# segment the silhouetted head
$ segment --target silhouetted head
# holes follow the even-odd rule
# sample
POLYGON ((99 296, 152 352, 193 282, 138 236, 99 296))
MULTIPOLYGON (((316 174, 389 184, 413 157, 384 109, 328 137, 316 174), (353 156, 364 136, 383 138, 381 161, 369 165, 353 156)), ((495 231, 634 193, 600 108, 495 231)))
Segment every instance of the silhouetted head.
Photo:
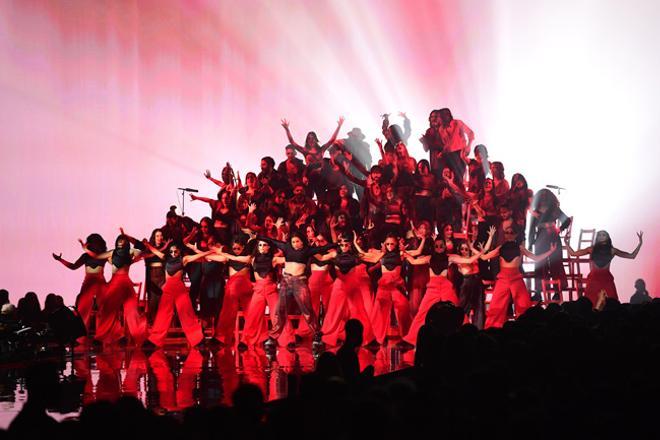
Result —
POLYGON ((637 279, 635 282, 634 286, 637 292, 645 292, 646 290, 646 285, 644 280, 642 279, 637 279))
POLYGON ((449 108, 444 108, 439 110, 439 116, 443 126, 448 126, 451 122, 453 120, 453 116, 449 108))
POLYGON ((362 324, 359 320, 355 319, 349 319, 345 325, 345 333, 346 337, 345 344, 355 347, 361 346, 363 341, 363 333, 364 329, 362 324))
POLYGON ((86 239, 88 249, 97 254, 99 254, 107 251, 107 246, 105 241, 100 234, 96 233, 91 233, 86 239))

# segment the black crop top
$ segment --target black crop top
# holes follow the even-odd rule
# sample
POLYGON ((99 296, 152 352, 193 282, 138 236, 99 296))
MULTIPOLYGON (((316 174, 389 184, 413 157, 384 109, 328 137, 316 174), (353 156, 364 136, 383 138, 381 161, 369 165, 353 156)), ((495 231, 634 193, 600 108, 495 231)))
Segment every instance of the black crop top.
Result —
POLYGON ((612 251, 612 247, 608 245, 597 244, 593 248, 590 258, 598 268, 604 268, 611 262, 613 258, 612 251))
POLYGON ((111 260, 113 265, 118 268, 121 268, 125 266, 129 266, 132 262, 132 256, 130 252, 130 247, 127 246, 123 248, 117 248, 113 250, 111 260))
POLYGON ((346 274, 356 266, 360 263, 358 257, 354 254, 350 252, 346 252, 342 253, 338 253, 334 260, 334 263, 337 268, 342 274, 346 274))
POLYGON ((402 264, 401 258, 400 251, 388 251, 381 259, 381 264, 388 270, 393 270, 402 264))
POLYGON ((273 267, 272 262, 273 258, 272 255, 262 254, 257 254, 254 259, 253 264, 254 272, 258 274, 261 278, 265 278, 269 276, 273 271, 273 267))
POLYGON ((165 268, 168 275, 172 276, 183 269, 182 257, 177 257, 175 258, 169 259, 166 263, 165 268))
POLYGON ((430 259, 430 267, 434 274, 439 275, 448 268, 448 256, 445 252, 441 253, 436 253, 434 252, 430 259))
POLYGON ((85 253, 83 254, 82 254, 80 258, 82 262, 83 262, 85 266, 94 269, 99 267, 103 267, 106 264, 107 260, 97 259, 96 259, 85 253))
MULTIPOLYGON (((330 260, 325 260, 325 261, 317 259, 317 258, 313 256, 310 262, 316 265, 322 267, 332 263, 331 262, 330 260)), ((314 255, 316 255, 315 253, 314 255)))
POLYGON ((515 241, 507 241, 501 246, 500 251, 500 255, 505 261, 509 262, 513 261, 516 257, 520 257, 521 254, 520 249, 520 245, 515 241))
POLYGON ((238 272, 246 268, 250 266, 248 265, 250 264, 237 261, 229 260, 228 262, 228 266, 238 272))
POLYGON ((336 244, 331 244, 324 246, 308 246, 298 250, 294 249, 290 243, 259 236, 257 239, 269 242, 274 246, 283 251, 285 259, 285 262, 292 262, 304 264, 307 264, 310 257, 316 254, 322 254, 327 251, 336 247, 336 244))

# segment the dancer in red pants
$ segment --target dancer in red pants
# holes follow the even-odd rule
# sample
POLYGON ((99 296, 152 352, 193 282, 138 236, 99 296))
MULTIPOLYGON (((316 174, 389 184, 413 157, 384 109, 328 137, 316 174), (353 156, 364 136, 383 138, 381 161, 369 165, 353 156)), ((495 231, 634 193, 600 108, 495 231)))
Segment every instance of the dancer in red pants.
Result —
MULTIPOLYGON (((53 253, 53 258, 61 263, 70 270, 75 270, 85 265, 85 277, 79 293, 76 299, 76 308, 87 329, 87 334, 90 335, 90 325, 94 300, 98 301, 103 297, 107 285, 103 271, 107 259, 96 259, 84 252, 73 264, 62 258, 61 252, 59 255, 53 253)), ((99 234, 93 233, 88 236, 86 242, 89 249, 96 254, 102 254, 107 251, 106 241, 99 234)))
MULTIPOLYGON (((374 252, 376 256, 371 262, 381 262, 382 275, 378 283, 378 287, 371 315, 372 328, 378 343, 384 344, 390 324, 391 311, 393 306, 397 320, 400 336, 407 334, 411 321, 410 311, 408 301, 405 295, 405 285, 401 275, 401 268, 404 251, 400 248, 399 239, 395 234, 388 234, 383 244, 384 250, 374 252)), ((417 250, 408 252, 412 256, 418 256, 421 252, 425 241, 423 237, 417 250)), ((357 251, 362 253, 361 248, 357 251)))
POLYGON ((99 301, 96 332, 95 338, 105 345, 111 344, 123 338, 125 333, 119 318, 119 311, 123 308, 124 320, 129 333, 134 343, 139 346, 146 338, 147 328, 146 318, 139 313, 137 300, 132 281, 129 276, 129 270, 131 265, 140 258, 140 250, 131 248, 131 244, 142 247, 141 243, 134 238, 128 235, 120 228, 121 235, 117 237, 114 250, 98 254, 92 251, 86 244, 79 240, 88 255, 97 260, 105 259, 111 262, 113 273, 112 277, 103 296, 99 301))
MULTIPOLYGON (((220 343, 224 345, 230 345, 234 343, 234 331, 237 314, 239 310, 247 311, 253 292, 253 287, 250 277, 250 264, 246 262, 231 260, 219 253, 215 253, 207 256, 207 260, 223 262, 228 262, 229 272, 229 277, 225 287, 225 293, 223 303, 215 330, 215 339, 220 343)), ((232 243, 231 248, 231 252, 227 255, 240 256, 247 256, 246 251, 245 243, 242 238, 235 238, 232 243)))
POLYGON ((364 306, 363 289, 369 289, 369 281, 364 279, 355 268, 363 264, 363 259, 369 259, 368 255, 360 254, 354 250, 348 236, 341 235, 338 242, 339 250, 324 257, 334 263, 336 270, 337 277, 333 286, 327 311, 322 327, 323 341, 330 346, 336 346, 339 340, 344 338, 344 326, 346 321, 351 318, 359 320, 363 327, 363 340, 368 346, 376 342, 372 329, 369 317, 364 306))
POLYGON ((502 327, 506 320, 511 295, 513 298, 516 316, 521 316, 532 304, 530 295, 524 282, 520 270, 523 254, 533 261, 540 261, 549 256, 556 248, 556 244, 553 243, 547 252, 536 255, 526 249, 523 244, 519 243, 516 238, 516 234, 512 226, 508 226, 504 231, 505 242, 492 251, 482 255, 481 259, 488 260, 499 256, 500 270, 497 276, 489 309, 486 314, 485 328, 496 327, 502 327))
MULTIPOLYGON (((416 345, 418 332, 426 320, 426 316, 433 305, 444 300, 458 306, 459 302, 456 291, 452 283, 448 280, 447 275, 449 264, 472 264, 481 256, 481 252, 469 257, 464 257, 454 254, 448 255, 446 252, 446 246, 443 238, 439 237, 434 240, 434 247, 432 255, 415 258, 408 255, 406 257, 408 262, 413 265, 429 265, 429 281, 426 287, 426 292, 422 300, 418 311, 413 320, 409 330, 402 340, 399 345, 405 348, 416 345)), ((489 246, 495 231, 492 229, 489 233, 489 240, 485 246, 489 246)))
POLYGON ((635 259, 640 250, 643 242, 643 232, 638 232, 638 246, 631 252, 625 252, 613 247, 611 239, 608 233, 605 230, 597 232, 594 246, 575 251, 570 246, 570 237, 565 237, 565 242, 569 255, 573 257, 580 257, 586 255, 590 255, 590 272, 587 278, 587 283, 585 291, 585 296, 591 300, 594 308, 601 309, 604 305, 604 299, 609 298, 618 299, 618 296, 614 279, 610 271, 610 264, 614 256, 630 259, 635 259))
POLYGON ((188 290, 183 281, 184 267, 190 263, 203 258, 214 251, 209 251, 186 256, 182 256, 182 246, 175 243, 169 245, 167 249, 167 256, 157 248, 145 240, 144 244, 156 257, 166 261, 165 265, 166 279, 162 289, 162 294, 148 341, 158 347, 163 345, 173 317, 175 308, 184 333, 190 346, 195 347, 203 340, 203 334, 201 326, 193 309, 188 290))
MULTIPOLYGON (((257 240, 255 251, 252 255, 244 256, 239 256, 223 253, 218 254, 229 260, 248 264, 252 266, 255 280, 252 297, 247 310, 243 332, 238 347, 242 350, 255 345, 263 343, 268 337, 268 327, 265 317, 265 309, 267 304, 270 312, 271 322, 274 322, 274 313, 279 297, 275 280, 276 274, 275 267, 284 263, 283 257, 275 257, 271 244, 264 240, 257 240)), ((285 343, 293 342, 293 329, 289 327, 285 343)))

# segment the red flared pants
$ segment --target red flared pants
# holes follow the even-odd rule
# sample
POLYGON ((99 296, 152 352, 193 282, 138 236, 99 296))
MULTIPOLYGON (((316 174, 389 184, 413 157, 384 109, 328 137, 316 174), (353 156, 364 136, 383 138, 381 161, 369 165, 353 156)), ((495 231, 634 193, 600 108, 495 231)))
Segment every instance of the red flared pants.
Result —
POLYGON ((513 296, 516 315, 520 316, 532 305, 530 295, 524 282, 521 274, 518 268, 502 268, 497 276, 489 309, 487 310, 485 328, 496 327, 502 327, 506 321, 508 308, 510 301, 510 296, 513 296))
POLYGON ((162 346, 172 321, 175 307, 184 333, 190 345, 194 347, 203 340, 203 335, 202 328, 193 309, 188 290, 180 277, 169 277, 166 281, 162 288, 162 293, 155 319, 150 333, 149 340, 157 346, 162 346))
POLYGON ((253 291, 253 286, 247 274, 234 274, 228 278, 225 288, 225 294, 219 318, 215 331, 215 338, 227 345, 234 343, 235 322, 239 308, 247 312, 253 291))
POLYGON ((357 319, 363 324, 363 341, 367 343, 371 342, 374 338, 372 327, 368 316, 365 310, 360 282, 355 271, 353 270, 346 274, 338 273, 330 297, 330 301, 322 327, 323 341, 327 344, 334 346, 344 333, 344 325, 347 319, 357 319))
POLYGON ((585 292, 585 296, 590 299, 594 307, 595 307, 598 301, 600 293, 603 289, 605 291, 608 298, 613 298, 618 300, 618 295, 613 276, 608 268, 601 268, 593 267, 587 277, 585 292))
POLYGON ((435 276, 430 278, 426 288, 426 292, 420 304, 419 309, 414 318, 407 334, 403 339, 410 344, 416 345, 417 337, 420 328, 424 325, 428 312, 433 305, 442 301, 451 301, 454 305, 458 305, 458 298, 453 285, 445 276, 435 276))
POLYGON ((106 344, 114 343, 123 336, 124 332, 119 319, 119 311, 123 306, 124 320, 129 333, 135 343, 139 345, 146 338, 147 328, 146 318, 139 313, 138 308, 138 304, 132 281, 127 273, 118 272, 114 274, 107 286, 105 293, 99 302, 97 317, 96 339, 106 344))
POLYGON ((241 336, 241 341, 248 345, 256 345, 265 341, 268 337, 268 326, 265 317, 265 309, 267 304, 270 312, 271 323, 275 320, 273 311, 276 309, 279 296, 277 290, 277 286, 271 278, 265 278, 267 279, 257 280, 254 284, 253 292, 251 300, 247 310, 243 332, 241 336))
POLYGON ((391 310, 393 306, 398 323, 399 333, 403 335, 407 334, 411 321, 409 306, 407 298, 403 295, 404 284, 399 272, 384 272, 378 283, 378 288, 371 315, 372 328, 377 341, 382 344, 386 338, 390 323, 391 310))
POLYGON ((107 285, 103 273, 99 273, 86 273, 85 277, 82 284, 80 292, 76 300, 76 308, 87 330, 88 336, 90 333, 90 324, 95 297, 100 302, 104 296, 107 285))

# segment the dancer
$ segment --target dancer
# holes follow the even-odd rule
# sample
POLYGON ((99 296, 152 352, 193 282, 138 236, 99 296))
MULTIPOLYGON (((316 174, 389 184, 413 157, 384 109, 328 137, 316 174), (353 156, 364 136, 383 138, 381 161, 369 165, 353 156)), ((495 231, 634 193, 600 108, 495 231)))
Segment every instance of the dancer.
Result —
POLYGON ((258 237, 259 240, 268 241, 284 253, 285 262, 279 288, 278 304, 275 310, 275 320, 268 339, 265 344, 268 349, 276 346, 277 340, 284 330, 288 322, 287 315, 289 298, 293 298, 299 306, 301 314, 314 333, 314 347, 320 346, 320 339, 319 324, 311 302, 311 297, 305 272, 308 261, 314 254, 321 254, 330 249, 335 248, 335 244, 329 244, 325 246, 307 246, 301 234, 294 232, 287 243, 263 237, 258 237))
MULTIPOLYGON (((151 326, 155 318, 162 292, 162 287, 165 283, 166 279, 163 259, 152 253, 143 254, 146 270, 145 279, 145 289, 147 300, 147 321, 151 326)), ((166 250, 171 241, 165 242, 163 231, 159 228, 153 230, 150 237, 149 242, 152 246, 158 249, 161 253, 166 250)))
POLYGON ((310 155, 315 159, 313 160, 321 161, 324 153, 329 147, 335 143, 338 134, 344 121, 344 117, 340 116, 337 122, 337 126, 330 139, 326 143, 321 146, 318 138, 315 132, 311 131, 307 133, 304 147, 301 146, 294 140, 290 130, 290 123, 285 119, 281 119, 281 124, 285 131, 290 144, 296 150, 302 153, 306 158, 310 155))
MULTIPOLYGON (((405 285, 401 275, 401 268, 404 251, 401 247, 398 236, 391 233, 386 236, 382 251, 375 251, 376 257, 370 260, 381 263, 382 275, 379 281, 371 316, 372 326, 377 342, 381 344, 385 342, 390 324, 391 312, 393 306, 398 324, 398 329, 401 336, 407 334, 411 320, 408 300, 404 295, 405 285)), ((407 253, 412 256, 418 256, 423 249, 425 238, 422 238, 419 247, 415 250, 407 253)))
POLYGON ((191 255, 182 256, 182 244, 172 243, 167 248, 167 255, 144 239, 143 244, 156 256, 165 262, 166 280, 162 290, 162 294, 152 329, 146 344, 150 343, 157 347, 162 347, 173 317, 175 307, 183 331, 190 346, 195 347, 204 339, 202 329, 193 310, 188 290, 183 281, 184 267, 191 262, 202 259, 213 251, 191 255))
MULTIPOLYGON (((213 261, 226 262, 229 268, 229 277, 225 287, 225 293, 223 303, 215 330, 214 338, 222 345, 231 345, 234 341, 234 328, 237 315, 239 310, 247 311, 253 292, 253 287, 250 278, 250 264, 246 262, 231 260, 217 252, 207 256, 207 260, 213 261)), ((248 256, 244 235, 239 237, 235 237, 231 245, 231 252, 227 255, 240 256, 248 256)))
MULTIPOLYGON (((62 253, 58 254, 52 253, 53 258, 61 263, 70 270, 75 270, 85 265, 85 276, 75 303, 76 308, 85 325, 88 336, 91 332, 90 326, 94 302, 100 302, 104 296, 107 284, 103 273, 105 264, 107 260, 102 258, 96 259, 84 252, 73 264, 62 258, 62 253)), ((86 242, 89 249, 96 254, 104 254, 107 250, 106 243, 102 236, 94 232, 87 237, 86 242)))
POLYGON ((570 226, 571 220, 560 208, 559 201, 553 192, 545 188, 538 191, 534 196, 532 203, 532 213, 529 234, 529 241, 536 253, 542 253, 547 251, 551 243, 556 244, 556 250, 547 259, 538 261, 535 267, 535 290, 540 293, 542 280, 550 278, 560 281, 560 290, 567 289, 567 280, 562 260, 561 239, 559 234, 570 226))
POLYGON ((616 256, 628 259, 635 259, 639 252, 643 243, 643 231, 637 232, 638 242, 637 247, 631 252, 625 252, 613 247, 609 232, 602 230, 597 232, 594 245, 587 248, 575 251, 570 247, 569 238, 564 238, 568 253, 572 257, 590 256, 590 272, 587 278, 587 282, 585 292, 585 296, 590 299, 595 308, 600 310, 604 306, 605 298, 612 298, 618 300, 618 296, 614 279, 610 271, 610 266, 612 259, 616 256))
POLYGON ((138 305, 133 283, 129 276, 129 270, 131 265, 140 258, 140 249, 131 249, 131 245, 142 247, 141 242, 128 235, 120 227, 120 234, 116 239, 114 249, 106 252, 96 253, 82 240, 78 240, 88 255, 97 260, 105 259, 111 263, 113 273, 105 294, 99 304, 97 315, 97 322, 95 339, 101 341, 105 346, 124 338, 124 329, 119 318, 119 311, 123 307, 124 320, 133 341, 136 345, 140 345, 146 337, 147 325, 145 317, 138 312, 138 305))
POLYGON ((459 305, 463 310, 466 316, 466 321, 470 316, 470 312, 474 313, 471 322, 479 329, 483 329, 485 321, 485 302, 484 287, 480 273, 478 258, 481 254, 489 250, 493 240, 496 230, 495 226, 491 226, 488 231, 488 238, 485 244, 481 250, 477 250, 470 244, 466 242, 462 243, 459 247, 459 252, 461 257, 471 261, 461 262, 455 261, 461 280, 459 291, 459 305))
POLYGON ((369 317, 365 309, 364 296, 364 290, 369 290, 369 279, 362 277, 356 268, 366 261, 375 257, 362 251, 357 241, 357 237, 353 234, 353 244, 348 235, 342 234, 339 238, 337 251, 333 251, 320 258, 333 263, 335 267, 337 277, 332 287, 329 303, 322 327, 323 341, 329 345, 336 346, 339 340, 344 337, 344 325, 347 319, 356 319, 360 321, 364 329, 364 340, 368 345, 372 345, 376 342, 372 329, 369 317))
MULTIPOLYGON (((284 263, 284 259, 280 257, 274 257, 274 249, 268 241, 258 239, 252 255, 234 255, 222 252, 218 254, 230 261, 251 265, 255 280, 253 287, 253 293, 247 310, 244 327, 238 346, 241 350, 263 343, 268 337, 268 327, 265 318, 265 309, 267 304, 270 311, 271 324, 275 325, 275 316, 274 311, 277 307, 278 295, 276 280, 276 267, 284 263)), ((292 329, 288 329, 286 336, 286 343, 293 343, 292 329)))
POLYGON ((535 255, 524 247, 512 225, 508 225, 504 230, 504 242, 493 250, 481 256, 482 259, 492 259, 499 256, 500 270, 497 276, 490 306, 486 315, 485 328, 496 327, 502 327, 506 320, 511 295, 514 302, 516 315, 520 317, 531 305, 531 297, 523 280, 520 270, 523 254, 533 261, 540 261, 549 256, 556 248, 556 244, 552 243, 548 251, 539 255, 535 255))
MULTIPOLYGON (((429 265, 429 280, 424 298, 423 298, 418 311, 413 320, 410 329, 399 344, 400 348, 409 348, 416 345, 418 332, 426 320, 426 316, 433 305, 439 302, 444 301, 450 302, 455 305, 459 305, 459 299, 453 284, 448 280, 448 272, 449 264, 474 264, 481 255, 480 251, 469 257, 460 256, 455 254, 448 254, 445 241, 441 236, 434 239, 434 248, 432 254, 415 258, 409 254, 405 255, 407 260, 411 265, 429 265)), ((491 238, 494 233, 494 228, 491 233, 491 238)))

